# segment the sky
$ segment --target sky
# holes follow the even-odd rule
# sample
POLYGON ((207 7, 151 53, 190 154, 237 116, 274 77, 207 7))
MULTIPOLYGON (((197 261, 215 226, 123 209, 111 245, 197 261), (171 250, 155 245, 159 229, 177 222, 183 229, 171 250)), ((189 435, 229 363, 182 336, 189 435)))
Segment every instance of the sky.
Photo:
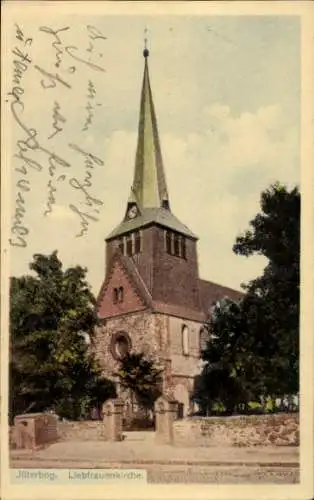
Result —
MULTIPOLYGON (((11 246, 10 274, 17 276, 29 272, 28 266, 34 253, 48 254, 56 250, 65 267, 78 264, 88 268, 88 279, 96 295, 104 278, 105 238, 123 218, 133 176, 138 122, 140 94, 144 65, 142 53, 145 27, 147 30, 150 77, 172 212, 198 236, 198 257, 201 278, 237 289, 261 273, 267 261, 261 256, 247 258, 235 255, 232 250, 236 237, 248 229, 250 220, 259 212, 260 193, 276 180, 290 188, 299 183, 300 59, 300 20, 293 16, 96 16, 92 17, 51 15, 45 20, 30 16, 17 20, 19 31, 13 25, 9 65, 11 70, 19 57, 14 49, 27 51, 29 61, 24 58, 22 76, 18 76, 20 92, 18 99, 24 103, 16 106, 20 122, 11 113, 8 120, 11 138, 10 172, 11 213, 7 215, 15 232, 11 237, 16 241, 16 200, 23 178, 30 190, 22 192, 24 213, 20 225, 27 228, 26 247, 11 246), (78 237, 82 226, 80 216, 71 207, 93 216, 83 236, 78 237), (36 130, 37 149, 31 149, 22 144, 29 136, 25 130, 36 130), (52 162, 56 167, 51 177, 49 155, 44 150, 55 153, 63 162, 52 162), (55 188, 48 215, 49 183, 53 181, 55 188), (88 101, 93 108, 91 122, 86 127, 88 101), (80 188, 88 172, 90 185, 84 191, 80 188), (85 160, 89 153, 94 158, 87 168, 85 160), (52 138, 54 120, 60 130, 52 138), (56 67, 58 49, 61 63, 56 67), (86 64, 88 57, 94 66, 86 64), (24 165, 28 173, 21 173, 24 165), (58 74, 58 80, 50 76, 58 74)), ((15 87, 13 74, 7 81, 9 91, 15 87)), ((8 95, 8 107, 18 97, 8 95)))

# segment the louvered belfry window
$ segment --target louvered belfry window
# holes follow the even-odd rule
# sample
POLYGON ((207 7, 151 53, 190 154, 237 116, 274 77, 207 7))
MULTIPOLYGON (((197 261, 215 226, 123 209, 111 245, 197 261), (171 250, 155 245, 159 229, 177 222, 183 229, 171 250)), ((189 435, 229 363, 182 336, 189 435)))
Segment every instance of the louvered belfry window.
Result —
POLYGON ((140 231, 137 231, 135 234, 135 249, 134 253, 137 254, 141 252, 141 236, 140 231))
POLYGON ((174 254, 175 256, 179 256, 180 254, 180 250, 179 252, 180 246, 179 246, 180 244, 179 236, 178 234, 174 234, 174 254))
POLYGON ((171 233, 170 231, 166 231, 166 249, 167 253, 171 254, 172 252, 171 237, 171 233))
POLYGON ((186 241, 184 237, 182 237, 181 240, 181 257, 185 259, 186 259, 186 241))
POLYGON ((132 256, 133 252, 132 238, 131 235, 127 235, 126 240, 126 252, 128 256, 132 256))
POLYGON ((122 254, 124 254, 124 240, 122 237, 121 240, 119 242, 119 248, 122 254))
POLYGON ((168 254, 172 255, 186 259, 186 240, 184 236, 166 229, 165 234, 165 247, 166 251, 168 254))

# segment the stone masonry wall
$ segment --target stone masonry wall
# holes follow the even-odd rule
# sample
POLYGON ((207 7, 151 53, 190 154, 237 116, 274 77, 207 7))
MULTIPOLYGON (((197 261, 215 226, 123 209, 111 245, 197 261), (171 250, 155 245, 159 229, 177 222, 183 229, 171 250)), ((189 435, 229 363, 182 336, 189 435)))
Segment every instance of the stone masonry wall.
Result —
POLYGON ((192 408, 190 402, 190 396, 193 390, 195 375, 199 373, 200 351, 200 331, 202 324, 198 322, 174 317, 169 317, 169 324, 171 339, 170 351, 171 363, 172 379, 173 395, 176 400, 184 404, 184 409, 183 413, 185 417, 192 408), (183 327, 187 327, 188 331, 188 354, 183 354, 183 346, 182 331, 183 327))
POLYGON ((200 331, 202 324, 198 322, 174 317, 169 317, 169 325, 171 336, 171 347, 170 347, 172 366, 172 374, 179 376, 192 377, 196 375, 199 363, 200 355, 200 331), (188 330, 188 355, 183 354, 182 335, 182 330, 183 326, 186 326, 188 330))
POLYGON ((186 415, 189 409, 189 395, 193 389, 193 380, 198 370, 199 360, 199 334, 201 323, 146 311, 139 311, 134 313, 127 314, 106 320, 105 324, 97 330, 95 341, 93 349, 106 377, 112 378, 119 367, 119 362, 113 357, 111 339, 118 332, 125 332, 129 335, 132 345, 131 352, 143 352, 147 356, 154 360, 156 364, 160 364, 166 367, 165 373, 166 381, 164 390, 171 387, 179 401, 184 403, 185 409, 184 414, 186 415), (182 349, 182 325, 187 325, 189 332, 189 344, 188 355, 184 355, 182 349))
POLYGON ((111 348, 111 340, 113 335, 121 331, 126 332, 129 336, 131 340, 132 346, 131 352, 143 352, 158 363, 164 358, 167 350, 168 338, 168 326, 167 317, 163 315, 153 314, 147 311, 137 312, 138 313, 127 314, 119 317, 108 319, 105 324, 97 330, 96 335, 94 349, 97 358, 104 372, 105 376, 111 377, 113 373, 117 371, 119 364, 112 355, 111 348))
MULTIPOLYGON (((98 441, 104 438, 104 425, 102 421, 57 421, 57 439, 63 441, 98 441)), ((9 444, 11 449, 17 447, 15 446, 14 431, 14 427, 10 427, 9 432, 9 444)))
POLYGON ((96 441, 104 439, 104 425, 102 421, 65 421, 63 422, 58 422, 58 435, 60 440, 73 441, 96 441))
POLYGON ((174 445, 183 447, 192 446, 220 447, 239 446, 299 446, 299 414, 273 414, 275 415, 251 416, 215 417, 197 418, 189 418, 182 420, 177 420, 174 424, 174 445))

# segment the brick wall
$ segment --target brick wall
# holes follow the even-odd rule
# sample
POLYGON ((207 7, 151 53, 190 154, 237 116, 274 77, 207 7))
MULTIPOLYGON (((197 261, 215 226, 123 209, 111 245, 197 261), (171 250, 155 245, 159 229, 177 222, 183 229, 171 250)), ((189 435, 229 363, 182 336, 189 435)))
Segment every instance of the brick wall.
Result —
POLYGON ((174 422, 174 444, 177 446, 227 446, 299 446, 299 414, 274 414, 276 415, 220 417, 190 418, 174 422))
POLYGON ((165 250, 165 230, 156 226, 154 229, 154 251, 152 264, 153 268, 153 299, 156 301, 161 301, 167 304, 176 304, 194 310, 201 311, 201 300, 200 295, 196 244, 195 240, 186 238, 186 259, 168 254, 165 250))
MULTIPOLYGON (((195 240, 186 237, 186 259, 171 255, 166 252, 165 243, 165 229, 155 225, 141 229, 142 245, 142 251, 131 257, 148 289, 151 294, 154 301, 169 304, 176 304, 190 309, 196 311, 202 311, 199 281, 197 251, 197 244, 195 240)), ((119 245, 119 238, 108 241, 106 245, 106 277, 110 271, 110 263, 113 256, 119 245)))
POLYGON ((111 278, 105 293, 101 299, 98 311, 99 316, 103 318, 116 316, 138 310, 142 310, 146 307, 141 298, 138 294, 135 288, 131 283, 126 273, 119 262, 115 262, 111 271, 111 278), (124 296, 122 302, 114 302, 114 289, 122 287, 124 296))

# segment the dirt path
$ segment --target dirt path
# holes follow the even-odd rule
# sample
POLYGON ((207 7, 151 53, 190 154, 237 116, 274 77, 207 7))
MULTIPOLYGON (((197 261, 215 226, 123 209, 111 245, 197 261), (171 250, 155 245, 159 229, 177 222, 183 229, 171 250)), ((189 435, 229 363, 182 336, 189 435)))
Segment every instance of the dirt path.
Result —
POLYGON ((73 469, 78 468, 97 469, 114 468, 133 469, 145 469, 148 473, 148 483, 205 483, 209 484, 226 483, 264 483, 279 484, 296 483, 299 479, 299 449, 295 447, 256 447, 252 448, 220 447, 211 447, 183 448, 167 445, 156 444, 153 432, 126 433, 126 439, 121 442, 93 441, 61 441, 52 444, 43 449, 35 451, 19 450, 11 450, 10 457, 10 467, 15 468, 38 468, 73 469))
POLYGON ((95 441, 61 441, 52 444, 41 450, 36 451, 12 450, 10 456, 15 460, 21 458, 58 461, 85 461, 91 463, 98 463, 107 461, 121 463, 164 463, 198 465, 264 464, 281 466, 299 465, 299 452, 298 447, 254 447, 248 448, 226 447, 208 447, 186 448, 154 443, 154 433, 133 433, 121 442, 95 441))

